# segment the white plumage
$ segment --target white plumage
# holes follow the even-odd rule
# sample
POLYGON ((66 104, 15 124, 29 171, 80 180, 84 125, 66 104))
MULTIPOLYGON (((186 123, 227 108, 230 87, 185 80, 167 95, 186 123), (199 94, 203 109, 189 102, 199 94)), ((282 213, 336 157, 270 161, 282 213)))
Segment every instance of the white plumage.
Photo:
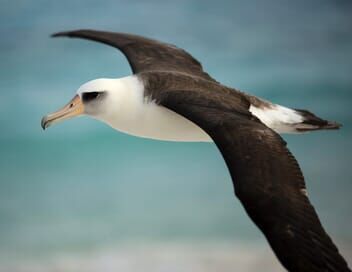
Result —
POLYGON ((94 111, 86 107, 86 114, 92 117, 102 121, 119 131, 136 136, 160 140, 175 141, 198 142, 210 142, 211 138, 200 128, 189 120, 170 110, 144 98, 144 86, 137 76, 133 75, 118 79, 99 79, 91 81, 81 86, 77 92, 79 96, 84 92, 92 92, 105 91, 107 94, 105 98, 99 101, 99 105, 93 104, 94 111))

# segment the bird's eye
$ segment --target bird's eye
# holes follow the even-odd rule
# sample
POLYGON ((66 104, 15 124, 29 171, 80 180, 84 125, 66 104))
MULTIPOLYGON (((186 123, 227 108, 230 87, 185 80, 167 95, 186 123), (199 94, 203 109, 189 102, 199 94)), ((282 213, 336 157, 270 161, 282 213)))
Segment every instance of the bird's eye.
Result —
POLYGON ((85 92, 87 93, 82 93, 82 99, 84 102, 88 102, 93 100, 97 98, 99 96, 99 92, 85 92))

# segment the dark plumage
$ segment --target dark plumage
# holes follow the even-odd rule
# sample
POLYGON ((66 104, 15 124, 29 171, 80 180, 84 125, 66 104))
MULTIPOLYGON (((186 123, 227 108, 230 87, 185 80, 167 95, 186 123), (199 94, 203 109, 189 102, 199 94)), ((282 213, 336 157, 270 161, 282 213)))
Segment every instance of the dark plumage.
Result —
MULTIPOLYGON (((320 272, 325 271, 351 271, 328 235, 323 228, 317 215, 307 196, 304 178, 297 162, 288 149, 284 140, 275 132, 266 126, 248 110, 255 103, 260 106, 269 107, 266 102, 220 84, 203 71, 201 64, 185 51, 174 46, 134 35, 90 30, 79 30, 54 34, 53 37, 64 36, 82 38, 101 42, 120 49, 126 56, 133 70, 143 81, 146 87, 145 96, 192 121, 204 130, 214 141, 225 159, 232 178, 236 194, 250 217, 263 233, 283 266, 290 271, 320 272)), ((323 120, 308 112, 302 111, 306 118, 308 125, 313 125, 337 129, 338 125, 323 120)))

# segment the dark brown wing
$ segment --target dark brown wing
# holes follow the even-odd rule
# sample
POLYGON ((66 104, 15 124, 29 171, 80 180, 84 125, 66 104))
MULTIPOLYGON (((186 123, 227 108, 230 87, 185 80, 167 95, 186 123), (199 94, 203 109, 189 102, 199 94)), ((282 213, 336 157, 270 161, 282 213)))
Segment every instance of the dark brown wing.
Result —
POLYGON ((242 203, 249 216, 265 235, 277 257, 287 270, 294 271, 320 272, 325 271, 350 271, 347 264, 330 238, 324 230, 318 217, 306 194, 305 182, 300 169, 295 159, 287 148, 285 143, 280 136, 263 124, 257 119, 247 114, 243 114, 244 108, 226 92, 196 91, 193 85, 192 90, 165 90, 158 92, 152 92, 153 98, 162 105, 180 114, 195 123, 208 133, 217 145, 225 160, 234 183, 235 193, 242 203), (223 92, 225 97, 220 97, 223 92))
POLYGON ((100 42, 114 47, 122 51, 122 52, 126 57, 132 69, 133 73, 137 73, 149 71, 175 71, 184 73, 195 76, 201 77, 206 80, 215 81, 202 69, 202 65, 186 51, 170 44, 165 43, 139 36, 130 34, 100 31, 90 30, 77 30, 75 31, 61 32, 51 35, 54 37, 58 37, 65 36, 75 38, 81 38, 100 42))

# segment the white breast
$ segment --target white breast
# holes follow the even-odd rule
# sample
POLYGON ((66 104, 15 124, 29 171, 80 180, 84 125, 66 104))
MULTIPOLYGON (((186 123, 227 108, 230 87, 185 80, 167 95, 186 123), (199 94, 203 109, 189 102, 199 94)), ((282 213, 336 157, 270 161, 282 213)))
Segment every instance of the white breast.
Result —
POLYGON ((105 112, 93 117, 105 122, 115 129, 122 132, 136 136, 160 140, 173 141, 202 142, 209 142, 213 140, 200 128, 192 122, 178 114, 164 107, 158 105, 153 101, 147 101, 144 96, 144 86, 137 76, 129 76, 121 79, 113 79, 110 85, 109 92, 105 107, 107 109, 105 112))

